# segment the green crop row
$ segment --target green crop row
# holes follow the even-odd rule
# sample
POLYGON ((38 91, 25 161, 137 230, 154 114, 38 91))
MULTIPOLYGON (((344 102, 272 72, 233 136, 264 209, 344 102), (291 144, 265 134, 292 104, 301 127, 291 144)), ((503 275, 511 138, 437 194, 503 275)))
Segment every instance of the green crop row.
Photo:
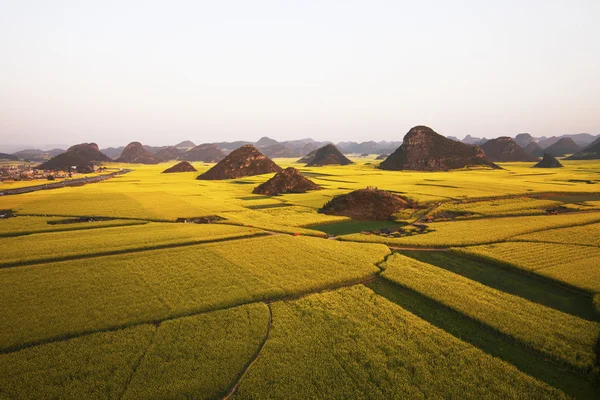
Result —
POLYGON ((582 319, 510 294, 502 292, 448 271, 399 254, 392 254, 382 266, 385 270, 383 277, 454 309, 465 315, 493 328, 553 358, 581 370, 589 372, 594 369, 596 355, 594 349, 596 342, 600 337, 600 324, 582 319))

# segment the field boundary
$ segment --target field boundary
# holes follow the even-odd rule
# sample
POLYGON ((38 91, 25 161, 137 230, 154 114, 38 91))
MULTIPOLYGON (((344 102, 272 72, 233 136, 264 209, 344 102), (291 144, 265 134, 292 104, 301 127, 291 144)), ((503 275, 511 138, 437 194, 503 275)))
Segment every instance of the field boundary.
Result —
POLYGON ((580 390, 600 392, 600 388, 596 386, 594 374, 589 374, 548 356, 529 346, 497 330, 490 326, 421 293, 398 283, 382 277, 377 283, 383 286, 383 292, 380 287, 372 285, 366 286, 373 292, 395 304, 450 335, 474 347, 515 367, 524 373, 566 392, 575 398, 579 398, 580 390), (421 310, 416 310, 412 307, 401 302, 385 291, 386 286, 394 291, 405 292, 410 296, 431 307, 453 316, 445 321, 436 318, 434 314, 421 310), (479 329, 483 334, 478 334, 471 336, 465 336, 448 324, 448 320, 455 321, 455 318, 465 321, 475 329, 479 329), (535 363, 526 362, 518 357, 521 351, 535 359, 535 363), (548 379, 553 379, 553 384, 549 383, 548 379), (506 349, 505 345, 513 349, 506 349))
MULTIPOLYGON (((111 224, 96 226, 84 226, 88 223, 81 223, 73 224, 74 226, 66 229, 46 230, 36 231, 32 231, 10 232, 0 233, 0 238, 7 238, 25 236, 40 234, 63 232, 71 232, 83 230, 88 230, 110 228, 128 227, 135 226, 147 225, 150 221, 130 219, 124 219, 127 221, 131 221, 132 223, 127 224, 109 225, 111 224), (139 221, 138 223, 134 223, 134 221, 139 221), (81 226, 76 226, 78 225, 83 225, 81 226)), ((117 218, 117 220, 122 220, 121 218, 117 218)))
POLYGON ((60 342, 97 333, 113 332, 137 326, 151 324, 160 324, 166 321, 174 320, 224 310, 230 309, 246 305, 261 303, 269 304, 280 301, 295 301, 310 295, 324 293, 358 285, 364 285, 380 278, 381 270, 372 274, 355 279, 318 287, 300 293, 286 294, 265 299, 252 299, 231 304, 222 305, 211 308, 205 308, 199 307, 193 310, 183 311, 169 315, 163 318, 157 319, 147 319, 128 323, 124 323, 97 329, 85 329, 78 332, 73 332, 61 335, 10 346, 4 348, 0 348, 0 355, 7 354, 34 347, 51 343, 60 342))
POLYGON ((4 263, 0 262, 0 270, 4 269, 31 266, 50 263, 78 260, 108 256, 138 253, 146 251, 151 251, 176 248, 181 247, 186 247, 195 245, 215 243, 238 240, 255 238, 269 236, 269 233, 257 232, 252 234, 229 237, 214 239, 200 240, 143 247, 102 252, 59 257, 28 261, 24 263, 18 262, 4 263))
POLYGON ((125 384, 123 392, 120 394, 119 399, 122 399, 125 395, 130 385, 134 378, 138 368, 142 363, 148 353, 153 345, 157 335, 158 335, 158 331, 160 327, 160 323, 156 324, 151 338, 148 345, 134 364, 130 375, 128 379, 125 384))
POLYGON ((230 399, 233 394, 234 394, 251 367, 252 367, 257 360, 261 353, 269 338, 272 326, 273 316, 272 309, 270 303, 265 303, 268 309, 269 313, 269 317, 267 326, 267 330, 264 338, 253 357, 249 361, 244 367, 234 383, 226 393, 222 400, 230 399))
MULTIPOLYGON (((571 285, 565 282, 559 281, 543 275, 537 274, 533 271, 527 270, 519 267, 514 264, 496 259, 479 255, 472 254, 462 251, 469 247, 474 247, 480 245, 472 245, 474 246, 469 246, 447 249, 451 252, 461 257, 463 257, 477 261, 482 262, 494 263, 499 267, 523 274, 540 281, 580 294, 593 298, 597 293, 571 285)), ((509 243, 511 241, 505 241, 509 243)))

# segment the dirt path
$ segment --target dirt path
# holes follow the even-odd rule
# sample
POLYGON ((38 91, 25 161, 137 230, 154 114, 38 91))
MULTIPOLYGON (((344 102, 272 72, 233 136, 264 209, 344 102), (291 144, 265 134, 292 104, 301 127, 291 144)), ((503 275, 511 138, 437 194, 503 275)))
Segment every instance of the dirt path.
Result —
POLYGON ((265 336, 257 351, 253 357, 245 367, 239 375, 232 387, 228 390, 226 394, 223 398, 225 400, 230 398, 234 394, 249 370, 257 360, 261 353, 269 337, 271 331, 273 315, 270 303, 266 303, 269 311, 269 317, 266 335, 265 336))

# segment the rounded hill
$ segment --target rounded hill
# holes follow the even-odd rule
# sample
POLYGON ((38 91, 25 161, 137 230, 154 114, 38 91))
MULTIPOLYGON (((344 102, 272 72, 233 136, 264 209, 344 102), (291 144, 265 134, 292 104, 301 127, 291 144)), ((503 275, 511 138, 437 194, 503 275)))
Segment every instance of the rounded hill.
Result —
POLYGON ((321 187, 302 175, 298 170, 292 167, 288 167, 274 176, 270 179, 257 187, 253 191, 254 194, 276 195, 284 193, 303 193, 309 190, 316 190, 321 189, 321 187))
POLYGON ((334 197, 321 208, 318 212, 331 215, 346 216, 358 220, 387 220, 391 218, 393 214, 403 209, 412 207, 409 199, 396 195, 384 190, 368 188, 358 190, 342 195, 334 197))

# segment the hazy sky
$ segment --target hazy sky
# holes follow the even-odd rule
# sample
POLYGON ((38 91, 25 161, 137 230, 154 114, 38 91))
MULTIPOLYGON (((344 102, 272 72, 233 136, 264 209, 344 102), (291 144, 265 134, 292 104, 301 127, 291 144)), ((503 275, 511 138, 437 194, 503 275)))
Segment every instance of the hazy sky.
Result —
POLYGON ((528 132, 536 136, 586 132, 600 134, 600 0, 408 1, 249 0, 171 1, 0 0, 0 143, 76 143, 95 140, 102 148, 135 140, 148 144, 171 144, 187 138, 197 143, 239 139, 255 140, 264 135, 280 140, 307 137, 323 140, 399 140, 413 125, 424 124, 445 135, 490 137, 528 132))

